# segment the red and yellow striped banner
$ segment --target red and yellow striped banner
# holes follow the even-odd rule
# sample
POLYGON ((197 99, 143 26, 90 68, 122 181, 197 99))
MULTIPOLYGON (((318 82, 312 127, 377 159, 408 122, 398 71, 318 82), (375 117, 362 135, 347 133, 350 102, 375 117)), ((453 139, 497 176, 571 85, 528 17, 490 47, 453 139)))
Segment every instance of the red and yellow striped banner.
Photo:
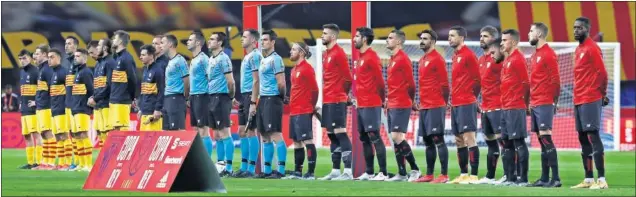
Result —
POLYGON ((621 80, 636 79, 635 68, 636 63, 635 59, 636 43, 636 20, 635 16, 636 10, 635 2, 498 2, 501 26, 502 29, 514 28, 520 31, 522 40, 528 40, 528 34, 530 27, 533 22, 544 22, 550 29, 550 33, 548 37, 548 41, 562 42, 574 42, 573 29, 574 22, 577 17, 584 16, 591 20, 591 27, 590 32, 591 36, 595 36, 602 32, 604 42, 620 42, 620 47, 622 68, 621 73, 621 80))

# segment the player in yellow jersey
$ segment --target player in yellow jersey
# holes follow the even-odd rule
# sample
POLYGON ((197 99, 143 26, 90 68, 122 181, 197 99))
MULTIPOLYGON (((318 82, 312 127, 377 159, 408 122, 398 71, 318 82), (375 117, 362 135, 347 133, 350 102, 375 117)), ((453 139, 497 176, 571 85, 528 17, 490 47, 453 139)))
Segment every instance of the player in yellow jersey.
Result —
POLYGON ((92 113, 92 109, 88 104, 88 99, 94 94, 93 75, 91 69, 86 66, 86 62, 88 53, 86 49, 78 49, 75 53, 75 66, 77 69, 72 91, 72 98, 73 106, 71 108, 75 124, 76 130, 75 130, 77 138, 78 154, 83 164, 81 171, 89 171, 92 167, 92 152, 93 146, 90 139, 88 137, 88 133, 90 126, 90 116, 92 113))
MULTIPOLYGON (((54 150, 53 154, 57 153, 58 161, 57 170, 63 171, 67 171, 71 163, 70 158, 66 158, 66 152, 63 146, 67 145, 70 149, 71 143, 69 139, 69 126, 66 114, 65 113, 65 103, 67 92, 65 88, 65 76, 68 71, 68 69, 62 66, 62 52, 56 49, 52 49, 48 53, 49 62, 50 66, 53 70, 53 74, 50 83, 51 108, 53 119, 53 125, 52 130, 57 142, 54 146, 54 150)), ((69 157, 71 156, 69 151, 69 157)))
POLYGON ((42 44, 37 47, 33 56, 37 63, 39 68, 38 82, 35 101, 29 102, 28 107, 36 106, 36 112, 38 128, 38 132, 43 136, 42 160, 36 170, 54 170, 54 165, 56 141, 52 131, 51 133, 52 125, 51 98, 50 93, 50 81, 54 71, 49 67, 47 55, 50 49, 49 45, 42 44))
POLYGON ((21 67, 20 72, 20 106, 22 135, 24 136, 26 144, 26 153, 27 163, 19 168, 22 169, 30 169, 38 167, 42 151, 42 138, 37 132, 37 123, 35 106, 29 106, 29 103, 34 101, 36 97, 37 82, 38 76, 38 68, 32 64, 32 54, 26 50, 22 50, 18 55, 21 67), (35 138, 36 144, 32 143, 35 138), (36 150, 38 150, 38 154, 36 155, 36 150))
POLYGON ((139 102, 137 106, 140 108, 139 113, 141 113, 140 124, 140 131, 162 131, 162 113, 163 103, 164 79, 164 74, 161 65, 156 64, 155 57, 156 49, 151 45, 145 45, 141 47, 140 58, 144 65, 143 70, 143 76, 141 86, 141 94, 139 102))

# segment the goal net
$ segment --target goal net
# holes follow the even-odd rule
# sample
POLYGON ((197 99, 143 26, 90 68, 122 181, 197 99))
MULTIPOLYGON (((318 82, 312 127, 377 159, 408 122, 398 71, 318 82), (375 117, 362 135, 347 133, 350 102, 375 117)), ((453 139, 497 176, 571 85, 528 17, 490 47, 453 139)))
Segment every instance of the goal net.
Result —
MULTIPOLYGON (((553 126, 553 138, 557 147, 563 149, 576 149, 580 148, 575 128, 573 97, 573 88, 574 78, 573 74, 574 64, 574 52, 578 43, 552 42, 548 44, 557 52, 561 83, 561 91, 558 106, 558 111, 555 115, 553 126)), ((618 83, 620 71, 619 45, 615 43, 598 43, 603 53, 603 58, 609 78, 607 94, 610 99, 610 104, 602 109, 601 137, 607 150, 614 150, 619 137, 614 137, 618 132, 620 109, 618 101, 620 100, 618 83)), ((313 55, 310 60, 316 71, 317 78, 320 88, 320 94, 322 99, 322 57, 325 47, 320 40, 316 40, 316 45, 311 48, 313 55)), ((404 45, 404 50, 409 56, 412 61, 415 79, 418 80, 418 60, 424 53, 419 47, 419 40, 407 40, 404 45)), ((406 139, 412 146, 423 147, 422 137, 417 136, 419 116, 414 111, 410 118, 406 139)), ((390 59, 390 54, 383 41, 375 41, 371 46, 378 54, 381 59, 385 81, 387 76, 386 67, 390 59)), ((438 41, 436 50, 445 57, 450 83, 451 67, 451 59, 454 51, 447 41, 438 41)), ((314 120, 313 124, 317 147, 328 147, 330 143, 325 130, 321 128, 318 121, 314 120)), ((455 146, 454 137, 451 132, 450 113, 447 113, 445 128, 445 139, 448 146, 455 146)), ((535 49, 525 41, 518 46, 528 61, 535 49)), ((386 130, 386 118, 383 113, 381 132, 383 140, 386 146, 392 146, 386 130)), ((479 42, 471 41, 464 43, 479 57, 485 53, 479 46, 479 42)), ((351 40, 341 39, 336 42, 343 48, 351 60, 351 40)), ((347 128, 349 135, 354 132, 352 118, 353 107, 348 107, 347 128)), ((535 134, 529 131, 530 137, 526 140, 535 148, 540 147, 535 134)), ((483 135, 478 133, 478 146, 486 147, 483 135)), ((481 122, 478 116, 478 132, 481 133, 481 122)), ((530 117, 527 117, 528 129, 530 129, 530 117)), ((419 102, 420 96, 416 95, 415 99, 419 102)), ((319 104, 323 102, 320 99, 319 104)))

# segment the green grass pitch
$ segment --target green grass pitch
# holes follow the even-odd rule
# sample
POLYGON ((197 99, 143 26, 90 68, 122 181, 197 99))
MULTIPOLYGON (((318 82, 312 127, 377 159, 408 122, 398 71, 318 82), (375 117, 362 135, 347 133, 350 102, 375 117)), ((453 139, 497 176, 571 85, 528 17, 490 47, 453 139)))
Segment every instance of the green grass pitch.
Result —
MULTIPOLYGON (((349 181, 345 182, 319 181, 234 179, 228 178, 223 180, 229 194, 222 194, 195 192, 165 194, 133 192, 85 191, 81 189, 88 173, 81 172, 39 171, 20 170, 16 168, 25 163, 24 150, 10 149, 2 149, 2 195, 13 196, 153 196, 161 195, 176 196, 190 195, 197 196, 223 195, 242 196, 263 196, 632 196, 636 195, 635 191, 636 179, 635 161, 636 157, 634 152, 606 152, 606 175, 610 188, 605 190, 571 189, 569 187, 578 183, 583 179, 582 164, 580 160, 580 151, 559 151, 560 172, 564 187, 551 189, 537 188, 503 187, 487 185, 459 185, 416 183, 370 182, 349 181)), ((322 176, 329 172, 331 167, 330 154, 327 149, 320 149, 317 163, 316 176, 322 176)), ((531 151, 530 162, 530 181, 536 180, 540 175, 539 151, 531 151)), ((459 172, 454 149, 450 149, 449 171, 451 178, 457 176, 459 172)), ((415 152, 420 169, 425 170, 424 150, 418 148, 415 152)), ((392 151, 388 149, 388 168, 390 172, 395 172, 397 168, 392 151)), ((485 165, 486 149, 481 149, 480 178, 484 175, 486 170, 485 165)), ((293 150, 289 148, 288 157, 288 169, 293 169, 293 150)), ((240 161, 240 154, 237 150, 234 159, 240 161)), ((437 161, 435 173, 439 173, 439 161, 437 161)), ((500 166, 497 172, 497 178, 502 175, 500 166)), ((94 157, 98 155, 96 150, 94 157)))

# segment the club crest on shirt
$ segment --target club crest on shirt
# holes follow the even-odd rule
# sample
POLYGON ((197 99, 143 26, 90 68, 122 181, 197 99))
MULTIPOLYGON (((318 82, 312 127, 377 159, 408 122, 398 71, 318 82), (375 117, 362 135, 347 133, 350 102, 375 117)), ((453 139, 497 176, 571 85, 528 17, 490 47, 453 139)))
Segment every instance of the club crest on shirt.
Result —
POLYGON ((580 53, 579 58, 580 59, 582 59, 584 55, 584 53, 580 53))
POLYGON ((331 57, 328 57, 327 63, 330 63, 331 59, 331 57))
POLYGON ((491 64, 489 61, 487 64, 487 68, 489 68, 491 64))
POLYGON ((300 74, 300 72, 298 70, 296 73, 296 78, 298 78, 300 74))
POLYGON ((395 66, 396 62, 392 62, 391 67, 395 66))
POLYGON ((361 60, 359 65, 362 66, 364 64, 364 60, 361 60))
POLYGON ((538 58, 537 56, 537 63, 539 63, 541 59, 540 55, 538 58))
POLYGON ((427 67, 430 62, 428 61, 427 60, 424 64, 425 67, 427 67))
POLYGON ((457 57, 457 63, 460 63, 462 58, 463 57, 457 57))
POLYGON ((511 63, 512 62, 508 62, 506 66, 508 69, 510 67, 511 63))

